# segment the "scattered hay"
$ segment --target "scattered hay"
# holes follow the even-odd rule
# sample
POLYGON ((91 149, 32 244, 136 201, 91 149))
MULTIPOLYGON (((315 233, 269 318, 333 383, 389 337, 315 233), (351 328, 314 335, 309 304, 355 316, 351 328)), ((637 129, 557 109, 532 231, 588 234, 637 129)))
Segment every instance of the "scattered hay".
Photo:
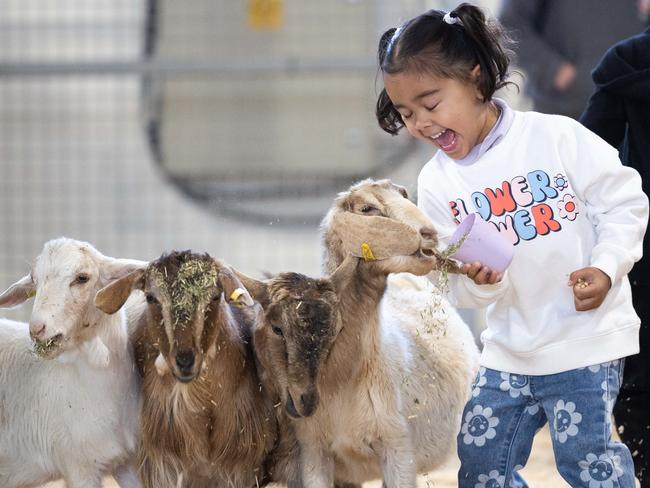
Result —
POLYGON ((167 272, 165 267, 162 271, 154 268, 152 272, 152 277, 156 286, 170 297, 171 304, 171 313, 173 320, 173 327, 177 327, 189 322, 199 303, 207 301, 217 286, 218 270, 214 262, 198 259, 193 259, 185 262, 179 268, 177 275, 172 283, 167 282, 167 272))
POLYGON ((51 338, 44 341, 34 341, 33 346, 32 352, 37 356, 43 358, 47 357, 51 352, 55 350, 60 346, 61 340, 60 336, 56 336, 51 338))
POLYGON ((457 252, 467 238, 467 234, 464 234, 457 242, 450 246, 443 251, 436 254, 439 264, 438 278, 433 287, 431 297, 421 315, 424 325, 424 332, 430 334, 435 334, 442 337, 446 334, 447 322, 447 313, 443 305, 444 299, 449 290, 448 281, 449 272, 459 272, 459 263, 450 257, 457 252))

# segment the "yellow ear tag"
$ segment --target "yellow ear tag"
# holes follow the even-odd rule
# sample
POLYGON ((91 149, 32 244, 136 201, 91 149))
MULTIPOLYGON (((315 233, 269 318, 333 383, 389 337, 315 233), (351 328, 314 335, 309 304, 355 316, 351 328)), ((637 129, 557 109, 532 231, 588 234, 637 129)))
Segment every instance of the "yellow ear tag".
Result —
POLYGON ((231 294, 229 298, 230 303, 234 302, 233 305, 237 307, 242 307, 242 304, 238 303, 237 301, 241 295, 245 294, 245 290, 240 287, 234 290, 231 294))
POLYGON ((29 299, 36 295, 36 291, 30 288, 26 289, 25 290, 25 294, 27 299, 29 299))
POLYGON ((365 262, 377 260, 376 259, 368 243, 362 243, 361 249, 363 258, 365 262))

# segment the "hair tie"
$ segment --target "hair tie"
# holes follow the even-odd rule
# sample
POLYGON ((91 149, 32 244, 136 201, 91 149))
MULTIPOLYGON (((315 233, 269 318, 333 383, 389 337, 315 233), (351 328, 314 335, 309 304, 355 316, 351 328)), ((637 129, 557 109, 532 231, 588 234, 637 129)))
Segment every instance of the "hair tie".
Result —
POLYGON ((394 32, 389 41, 386 48, 386 54, 387 54, 392 50, 393 46, 399 35, 402 29, 401 25, 400 27, 396 28, 395 32, 394 32))
POLYGON ((455 24, 463 26, 462 21, 456 14, 446 13, 443 18, 443 21, 448 24, 451 25, 455 24))

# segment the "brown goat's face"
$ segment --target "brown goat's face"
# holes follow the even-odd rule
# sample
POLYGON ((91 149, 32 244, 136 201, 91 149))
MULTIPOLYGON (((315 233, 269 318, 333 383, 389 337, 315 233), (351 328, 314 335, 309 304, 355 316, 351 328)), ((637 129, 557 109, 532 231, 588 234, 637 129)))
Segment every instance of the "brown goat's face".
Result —
POLYGON ((223 291, 220 280, 221 269, 213 259, 206 255, 193 254, 189 252, 175 252, 161 258, 149 265, 144 277, 144 290, 148 306, 148 320, 149 332, 160 353, 156 366, 160 367, 159 363, 163 359, 175 378, 184 383, 192 381, 201 371, 205 356, 211 345, 214 345, 223 291))
POLYGON ((421 251, 427 255, 432 255, 438 243, 437 233, 429 218, 413 203, 409 199, 405 188, 386 179, 377 181, 366 180, 354 185, 338 204, 345 210, 355 214, 366 216, 380 216, 395 220, 409 226, 421 236, 421 251))
POLYGON ((325 253, 325 270, 331 274, 342 262, 349 255, 363 258, 368 264, 369 272, 381 275, 403 272, 407 272, 418 275, 425 275, 431 271, 439 264, 437 247, 438 241, 437 233, 432 223, 420 209, 409 200, 405 189, 387 180, 365 180, 354 185, 347 191, 340 194, 324 219, 322 224, 325 253))
POLYGON ((265 369, 269 371, 279 393, 287 413, 294 418, 311 416, 318 406, 319 398, 318 380, 323 365, 340 330, 340 322, 338 314, 338 301, 332 283, 326 279, 317 280, 295 273, 282 273, 268 283, 269 304, 265 307, 264 319, 255 332, 255 349, 265 369))

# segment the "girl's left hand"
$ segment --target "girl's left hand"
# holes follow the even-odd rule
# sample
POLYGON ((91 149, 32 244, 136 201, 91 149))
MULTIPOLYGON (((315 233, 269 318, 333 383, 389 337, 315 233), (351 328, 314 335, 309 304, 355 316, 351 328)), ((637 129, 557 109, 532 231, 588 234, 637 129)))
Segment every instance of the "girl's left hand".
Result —
POLYGON ((608 275, 601 270, 595 267, 586 267, 573 272, 569 277, 568 286, 573 287, 575 309, 578 311, 586 311, 594 309, 600 306, 604 300, 611 286, 611 281, 608 275))

